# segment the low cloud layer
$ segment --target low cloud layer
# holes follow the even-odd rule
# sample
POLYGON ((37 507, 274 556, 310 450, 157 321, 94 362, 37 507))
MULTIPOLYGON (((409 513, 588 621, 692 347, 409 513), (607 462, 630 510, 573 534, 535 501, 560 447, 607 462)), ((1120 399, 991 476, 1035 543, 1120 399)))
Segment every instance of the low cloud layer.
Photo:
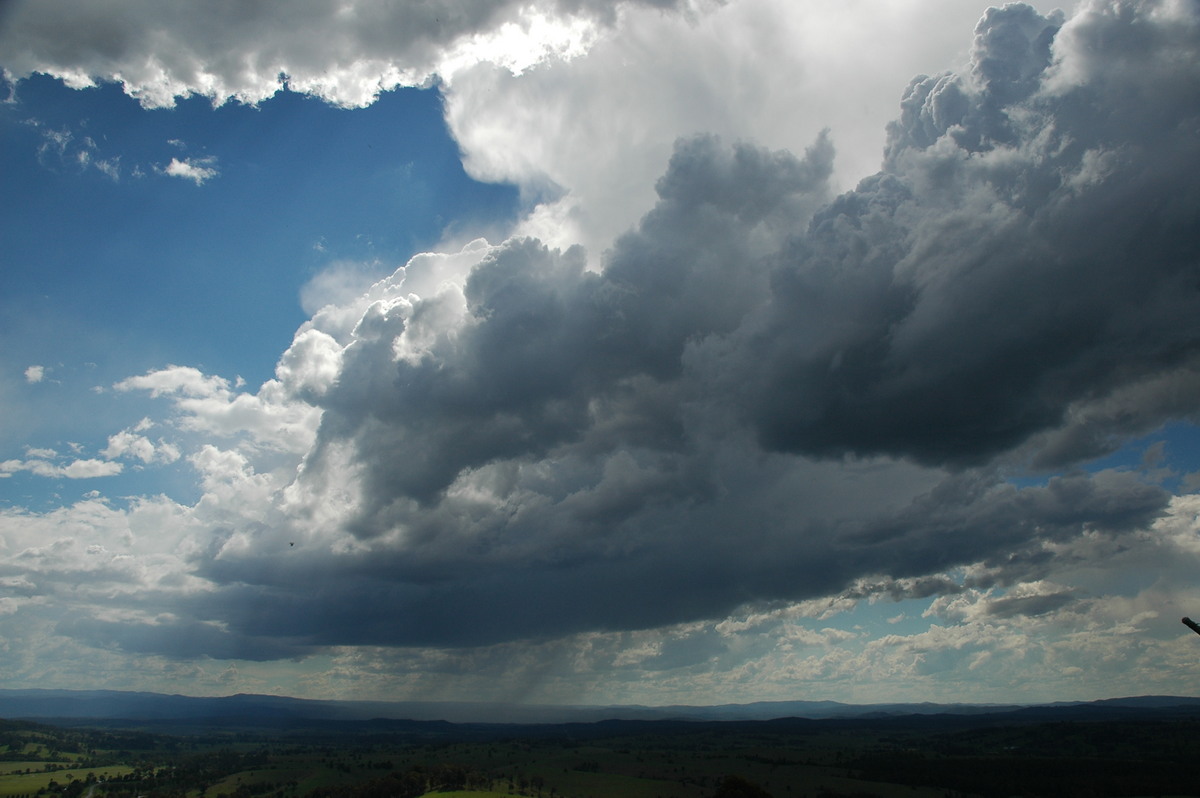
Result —
MULTIPOLYGON (((929 612, 952 621, 1056 625, 1088 608, 1115 629, 1120 611, 1058 579, 1073 568, 1083 582, 1099 551, 1119 552, 1167 518, 1186 525, 1187 510, 1149 475, 1131 470, 1081 471, 1087 461, 1200 408, 1200 188, 1200 14, 1192 3, 1095 1, 1068 16, 1013 4, 983 16, 965 69, 912 80, 887 131, 882 170, 840 195, 833 181, 837 136, 819 133, 799 152, 701 134, 680 139, 655 186, 655 205, 602 254, 525 237, 417 257, 362 295, 317 309, 257 394, 191 368, 169 367, 116 385, 170 402, 175 428, 204 438, 189 454, 205 494, 193 507, 146 499, 121 513, 96 500, 48 517, 5 516, 5 571, 30 613, 82 568, 104 600, 54 621, 56 634, 102 647, 169 657, 267 660, 342 651, 460 649, 482 660, 509 645, 619 647, 608 661, 671 669, 751 645, 747 630, 770 626, 805 603, 936 597, 929 612), (68 532, 71 512, 94 515, 91 532, 68 532), (146 544, 163 518, 172 531, 146 544)), ((937 626, 923 636, 872 642, 920 674, 935 647, 977 647, 974 669, 1006 654, 977 640, 935 641, 937 626)), ((469 6, 405 33, 414 48, 475 30, 507 7, 469 6)), ((166 463, 182 457, 179 447, 144 428, 114 434, 105 456, 166 463)), ((853 671, 853 662, 807 662, 804 678, 853 671)), ((808 631, 789 646, 838 645, 838 630, 808 631)), ((233 68, 216 94, 259 92, 233 68)), ((1196 557, 1183 532, 1152 544, 1196 557)))

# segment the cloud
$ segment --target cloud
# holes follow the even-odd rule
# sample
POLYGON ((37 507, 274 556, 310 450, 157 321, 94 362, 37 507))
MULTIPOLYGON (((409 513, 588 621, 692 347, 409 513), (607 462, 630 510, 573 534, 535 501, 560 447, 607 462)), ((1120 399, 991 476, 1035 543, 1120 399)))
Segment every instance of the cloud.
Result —
POLYGON ((293 395, 324 391, 323 381, 332 378, 332 364, 337 362, 338 353, 320 333, 300 331, 290 351, 285 352, 277 368, 278 379, 265 382, 256 394, 236 391, 227 379, 206 375, 192 367, 171 366, 120 381, 112 387, 119 392, 148 391, 152 397, 170 397, 178 415, 176 422, 182 429, 231 439, 239 438, 256 450, 304 452, 310 444, 321 412, 293 395), (298 352, 305 356, 302 363, 298 358, 298 352))
POLYGON ((164 168, 159 171, 163 174, 193 181, 198 186, 210 179, 219 175, 219 171, 215 168, 216 159, 212 156, 195 159, 184 159, 172 158, 170 163, 164 168))
POLYGON ((311 277, 301 288, 300 295, 301 305, 305 312, 312 315, 328 305, 339 306, 351 304, 383 276, 379 272, 386 271, 379 263, 362 263, 346 261, 338 261, 328 265, 311 277))
POLYGON ((47 169, 70 169, 83 172, 90 168, 94 168, 114 182, 120 182, 120 156, 105 158, 99 157, 100 148, 91 136, 79 135, 68 127, 56 129, 49 127, 42 120, 30 118, 21 122, 40 131, 41 141, 37 149, 37 159, 47 169))
MULTIPOLYGON (((367 106, 382 91, 401 85, 422 85, 443 67, 487 59, 514 69, 526 68, 546 57, 568 56, 580 47, 592 25, 610 23, 623 5, 589 0, 544 0, 536 3, 453 0, 382 7, 372 2, 335 3, 325 0, 287 11, 258 6, 221 9, 147 7, 135 2, 115 3, 101 11, 80 0, 53 0, 47 3, 19 2, 6 9, 5 26, 0 31, 0 45, 9 74, 19 78, 39 71, 60 77, 76 88, 93 85, 98 80, 116 81, 147 107, 171 106, 177 97, 200 93, 219 103, 231 98, 252 103, 271 97, 285 85, 345 106, 367 106)), ((670 7, 675 3, 646 0, 647 6, 670 7)))
POLYGON ((823 128, 831 128, 838 142, 837 186, 844 189, 878 168, 885 129, 906 76, 943 67, 961 55, 963 36, 987 4, 950 0, 908 0, 879 7, 858 2, 781 3, 776 0, 650 0, 612 3, 563 0, 482 3, 447 0, 379 9, 374 3, 311 3, 302 10, 145 8, 134 2, 112 3, 101 16, 80 0, 54 0, 48 3, 12 2, 0 39, 8 75, 19 78, 37 71, 57 76, 77 87, 113 80, 148 107, 170 106, 177 97, 199 94, 220 101, 260 102, 286 87, 347 106, 368 105, 385 89, 436 84, 445 96, 447 124, 462 149, 467 170, 479 179, 516 182, 530 199, 543 202, 521 230, 559 248, 582 242, 596 265, 601 251, 654 204, 653 180, 664 169, 676 138, 710 131, 730 141, 749 138, 773 148, 803 149, 823 128))
MULTIPOLYGON (((270 379, 254 392, 193 368, 170 366, 116 384, 170 402, 171 424, 201 441, 187 453, 204 495, 196 504, 155 507, 178 524, 176 551, 130 552, 112 582, 153 588, 155 614, 126 598, 54 623, 57 634, 143 653, 264 660, 352 648, 401 672, 438 663, 448 672, 553 653, 554 668, 574 657, 639 675, 660 671, 711 679, 768 679, 736 669, 753 657, 791 680, 850 680, 866 672, 885 684, 985 674, 1054 674, 1088 661, 1100 646, 1065 633, 1056 649, 1036 654, 1036 631, 1097 629, 1110 638, 1157 627, 1148 584, 1129 595, 1106 593, 1101 562, 1195 566, 1195 515, 1148 476, 1132 470, 1085 471, 1086 460, 1166 421, 1194 416, 1200 310, 1197 169, 1196 13, 1184 3, 1091 3, 1069 17, 1015 5, 987 12, 963 70, 913 79, 876 151, 883 168, 841 194, 835 167, 836 129, 781 146, 710 134, 673 136, 647 200, 614 211, 582 237, 609 244, 601 253, 528 236, 420 256, 372 285, 333 271, 310 286, 311 320, 300 328, 270 379), (863 640, 823 620, 883 599, 927 603, 945 626, 863 640)), ((463 66, 447 89, 449 117, 478 173, 536 184, 535 166, 563 167, 568 154, 538 149, 550 139, 575 141, 570 125, 516 145, 476 92, 489 85, 542 98, 604 70, 637 42, 617 41, 621 16, 577 3, 569 9, 606 26, 586 54, 512 75, 487 65, 463 66), (484 158, 490 123, 501 145, 484 158)), ((543 184, 604 215, 621 188, 598 177, 602 171, 643 173, 653 158, 613 161, 624 150, 599 148, 593 163, 543 173, 543 184)), ((428 23, 403 34, 419 53, 525 12, 462 6, 445 35, 428 23)), ((55 556, 81 569, 80 541, 6 547, 35 584, 55 556)), ((143 428, 113 435, 105 456, 166 461, 143 428)), ((209 93, 255 97, 275 84, 258 72, 222 74, 209 93)), ((310 90, 350 104, 372 96, 380 81, 352 84, 347 70, 310 90)), ((175 67, 151 98, 215 75, 206 58, 190 79, 175 67)), ((72 509, 107 528, 123 523, 90 504, 72 509)), ((1143 652, 1123 643, 1115 656, 1145 668, 1143 652)), ((744 3, 734 19, 746 30, 760 4, 744 3)), ((669 15, 647 29, 682 36, 669 15)), ((704 85, 734 94, 722 74, 704 85)), ((557 110, 564 124, 596 119, 557 110)), ((116 38, 121 58, 141 45, 116 38)))
POLYGON ((100 454, 111 461, 121 457, 136 458, 144 464, 155 463, 169 464, 178 460, 181 455, 179 448, 175 445, 160 438, 157 443, 140 434, 146 427, 139 425, 140 428, 124 430, 109 437, 107 446, 100 454))
POLYGON ((663 14, 650 9, 627 9, 620 25, 600 31, 586 53, 572 59, 551 61, 520 76, 486 63, 458 73, 444 83, 447 123, 462 147, 467 171, 481 179, 512 181, 545 200, 521 229, 559 248, 582 242, 597 266, 601 251, 655 203, 653 180, 666 167, 676 139, 707 131, 730 141, 749 139, 775 149, 803 150, 825 127, 831 129, 839 153, 834 174, 837 189, 849 188, 879 168, 885 123, 892 118, 905 79, 918 71, 940 69, 957 59, 964 43, 960 35, 976 21, 985 4, 934 2, 879 4, 847 3, 780 3, 773 0, 744 0, 708 6, 693 14, 663 14))
POLYGON ((25 369, 24 375, 27 383, 34 384, 42 382, 45 377, 45 367, 40 365, 31 365, 25 369))
POLYGON ((7 460, 0 463, 0 477, 8 477, 15 473, 28 472, 38 476, 52 478, 85 479, 110 476, 121 473, 123 466, 119 463, 97 459, 77 459, 64 464, 55 463, 45 459, 33 458, 26 460, 7 460))
MULTIPOLYGON (((327 530, 333 505, 348 558, 369 557, 385 619, 338 615, 348 597, 329 592, 305 612, 318 636, 332 627, 362 644, 465 644, 594 628, 639 628, 727 613, 742 602, 820 597, 877 571, 912 579, 957 565, 1001 560, 1094 530, 1118 535, 1148 524, 1165 505, 1166 493, 1128 473, 1058 476, 1043 486, 1016 488, 981 466, 1060 426, 1068 409, 1184 367, 1194 330, 1192 204, 1179 165, 1196 160, 1187 104, 1175 106, 1176 123, 1154 128, 1151 148, 1120 123, 1106 124, 1079 95, 1106 91, 1086 79, 1064 87, 1055 77, 1072 69, 1084 16, 1071 21, 1012 6, 980 21, 970 69, 939 81, 954 88, 959 116, 913 108, 892 127, 885 171, 829 202, 831 144, 819 136, 803 157, 705 137, 681 140, 657 188, 658 204, 607 253, 602 273, 587 271, 583 253, 519 239, 491 248, 461 283, 371 306, 354 331, 321 406, 321 428, 289 495, 327 530), (816 491, 788 492, 795 483, 834 484, 850 478, 845 456, 860 458, 854 509, 816 491), (1052 48, 1062 25, 1076 49, 1052 48), (1121 153, 1096 176, 1105 152, 1121 153)), ((253 561, 213 563, 213 579, 245 581, 253 561)), ((1116 46, 1131 36, 1128 19, 1091 32, 1116 46)), ((1170 114, 1150 92, 1122 95, 1134 117, 1144 104, 1170 114)), ((305 545, 330 545, 326 532, 300 524, 305 545)), ((1166 17, 1155 17, 1162 48, 1177 40, 1166 17)))
MULTIPOLYGON (((115 475, 122 470, 121 464, 95 459, 77 459, 64 466, 54 468, 54 475, 59 475, 74 479, 92 478, 115 475)), ((50 475, 41 473, 40 469, 34 468, 35 473, 42 475, 50 475)))
MULTIPOLYGON (((1134 33, 1129 18, 1084 11, 1061 30, 1067 45, 1045 53, 1042 83, 1029 81, 1030 54, 1057 22, 1031 25, 1029 8, 988 12, 978 29, 971 79, 943 76, 938 83, 955 87, 954 114, 927 100, 891 128, 887 170, 819 213, 808 235, 794 244, 778 274, 771 321, 755 333, 763 343, 755 419, 765 446, 824 455, 890 453, 934 463, 982 462, 1061 422, 1069 409, 1106 401, 1118 392, 1193 366, 1189 352, 1197 331, 1189 319, 1197 240, 1188 227, 1196 205, 1195 189, 1177 178, 1179 166, 1197 160, 1193 106, 1164 100, 1177 82, 1196 83, 1194 70, 1182 65, 1169 90, 1148 82, 1140 93, 1113 88, 1136 78, 1106 68, 1084 75, 1078 62, 1102 38, 1122 58, 1132 58, 1144 34, 1188 63, 1192 44, 1181 40, 1174 26, 1195 24, 1183 6, 1150 4, 1155 12, 1135 16, 1147 25, 1134 33), (998 68, 1009 51, 993 43, 1026 40, 1011 71, 998 68), (1108 121, 1119 101, 1123 119, 1154 117, 1161 123, 1132 130, 1125 121, 1108 121), (1059 76, 1075 74, 1069 86, 1059 76)), ((922 92, 930 79, 917 79, 909 93, 922 92)))

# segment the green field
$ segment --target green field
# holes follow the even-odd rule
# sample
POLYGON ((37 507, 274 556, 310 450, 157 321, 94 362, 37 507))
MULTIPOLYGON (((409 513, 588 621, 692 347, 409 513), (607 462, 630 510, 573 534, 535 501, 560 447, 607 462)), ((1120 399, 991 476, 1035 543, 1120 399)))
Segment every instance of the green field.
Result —
MULTIPOLYGON (((79 769, 66 769, 49 772, 38 772, 27 774, 19 774, 9 771, 0 776, 0 798, 8 798, 15 796, 34 795, 40 790, 48 788, 50 784, 67 785, 74 781, 86 781, 90 775, 101 782, 110 778, 122 776, 133 771, 129 766, 114 765, 97 768, 79 769)), ((29 763, 3 763, 5 766, 19 764, 29 767, 29 763)), ((98 790, 97 795, 104 794, 98 790)))

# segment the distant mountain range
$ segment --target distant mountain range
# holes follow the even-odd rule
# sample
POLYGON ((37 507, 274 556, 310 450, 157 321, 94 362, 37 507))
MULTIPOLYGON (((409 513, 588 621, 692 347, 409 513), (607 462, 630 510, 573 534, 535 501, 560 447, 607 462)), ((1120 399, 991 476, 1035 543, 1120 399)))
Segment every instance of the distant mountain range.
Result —
POLYGON ((869 719, 921 715, 1006 715, 1010 717, 1101 717, 1148 711, 1200 712, 1200 697, 1148 696, 1034 705, 905 703, 855 705, 829 701, 781 701, 709 706, 582 706, 455 702, 384 702, 311 700, 277 696, 241 694, 222 697, 195 697, 154 693, 95 690, 0 689, 0 718, 30 720, 89 720, 202 721, 256 720, 283 723, 290 721, 358 721, 385 719, 473 723, 541 724, 590 723, 613 720, 756 721, 784 718, 829 719, 869 719))

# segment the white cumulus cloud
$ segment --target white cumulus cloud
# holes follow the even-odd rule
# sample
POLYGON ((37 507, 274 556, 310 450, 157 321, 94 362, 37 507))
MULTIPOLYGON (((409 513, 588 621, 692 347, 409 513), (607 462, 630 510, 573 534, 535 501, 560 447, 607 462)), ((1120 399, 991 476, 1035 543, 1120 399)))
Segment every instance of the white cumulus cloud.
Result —
POLYGON ((197 185, 201 185, 210 179, 219 175, 215 157, 209 157, 190 159, 172 158, 169 164, 160 170, 163 174, 192 181, 197 185))

